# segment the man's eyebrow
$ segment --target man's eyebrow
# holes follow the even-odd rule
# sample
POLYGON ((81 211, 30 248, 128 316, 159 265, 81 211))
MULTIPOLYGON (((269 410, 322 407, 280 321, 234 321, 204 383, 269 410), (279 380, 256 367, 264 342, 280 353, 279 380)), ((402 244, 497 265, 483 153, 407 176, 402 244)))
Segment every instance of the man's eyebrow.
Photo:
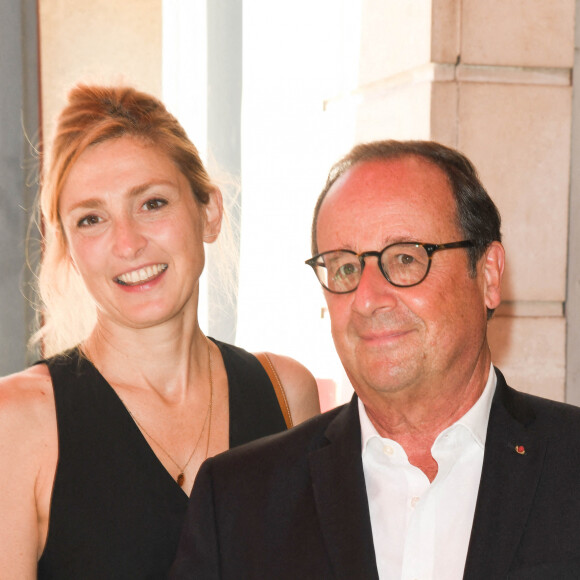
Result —
MULTIPOLYGON (((414 236, 406 234, 402 235, 387 235, 383 237, 380 243, 380 247, 373 249, 378 251, 388 246, 400 243, 420 243, 423 241, 414 236)), ((342 247, 345 249, 349 249, 354 251, 352 244, 348 244, 342 247)), ((374 251, 370 248, 367 250, 360 250, 363 251, 374 251)))
POLYGON ((394 236, 387 237, 384 241, 385 246, 400 243, 405 243, 422 242, 416 236, 404 235, 400 235, 394 236))

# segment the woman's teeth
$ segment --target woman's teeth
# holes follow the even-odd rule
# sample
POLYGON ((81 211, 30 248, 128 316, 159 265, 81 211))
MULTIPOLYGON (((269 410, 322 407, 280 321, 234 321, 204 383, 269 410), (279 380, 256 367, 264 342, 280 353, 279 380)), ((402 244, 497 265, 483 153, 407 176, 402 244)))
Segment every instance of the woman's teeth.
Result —
POLYGON ((116 281, 124 285, 136 285, 147 281, 154 278, 168 268, 167 264, 156 264, 158 265, 149 266, 123 274, 117 277, 116 281))

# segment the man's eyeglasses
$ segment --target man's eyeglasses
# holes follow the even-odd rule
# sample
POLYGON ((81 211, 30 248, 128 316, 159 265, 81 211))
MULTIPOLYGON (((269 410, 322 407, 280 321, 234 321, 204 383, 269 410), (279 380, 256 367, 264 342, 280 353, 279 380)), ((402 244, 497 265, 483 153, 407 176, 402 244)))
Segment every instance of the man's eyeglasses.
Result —
POLYGON ((305 263, 311 266, 322 286, 327 290, 333 293, 342 294, 353 292, 357 289, 365 266, 365 259, 371 256, 377 257, 380 270, 388 282, 397 287, 410 287, 421 283, 426 277, 430 269, 432 256, 436 252, 449 249, 473 247, 475 243, 472 239, 444 244, 436 244, 413 242, 398 243, 389 245, 380 251, 369 251, 358 254, 350 250, 337 250, 325 252, 308 259, 305 263))

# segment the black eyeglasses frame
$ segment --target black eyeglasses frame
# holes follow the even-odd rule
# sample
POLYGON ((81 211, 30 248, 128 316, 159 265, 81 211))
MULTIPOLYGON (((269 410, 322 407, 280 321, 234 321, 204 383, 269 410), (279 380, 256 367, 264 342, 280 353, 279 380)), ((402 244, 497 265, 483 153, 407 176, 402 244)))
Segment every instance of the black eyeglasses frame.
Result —
POLYGON ((335 294, 348 294, 357 290, 359 283, 352 289, 345 291, 340 291, 332 290, 322 283, 317 273, 317 266, 325 266, 318 261, 324 256, 336 252, 343 252, 351 254, 357 258, 361 265, 361 269, 360 273, 361 277, 365 266, 367 257, 377 257, 378 265, 383 277, 392 285, 396 287, 407 288, 416 286, 425 280, 431 268, 432 256, 438 251, 450 249, 476 247, 476 240, 463 240, 459 241, 442 244, 425 243, 412 241, 406 242, 399 242, 388 245, 380 251, 368 251, 358 254, 351 250, 344 249, 332 250, 318 254, 305 261, 306 264, 312 267, 318 280, 325 290, 335 294), (428 264, 424 276, 418 281, 409 285, 405 285, 394 283, 383 268, 382 261, 382 256, 385 251, 392 247, 398 245, 409 245, 420 246, 424 248, 428 257, 428 264))

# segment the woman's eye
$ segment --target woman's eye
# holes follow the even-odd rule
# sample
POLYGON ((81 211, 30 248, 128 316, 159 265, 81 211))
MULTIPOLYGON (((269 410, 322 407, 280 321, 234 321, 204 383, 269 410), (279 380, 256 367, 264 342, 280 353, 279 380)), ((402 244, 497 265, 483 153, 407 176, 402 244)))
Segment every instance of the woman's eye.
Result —
POLYGON ((167 205, 167 201, 160 199, 151 199, 146 202, 143 206, 143 208, 149 211, 150 210, 155 210, 167 205))
POLYGON ((101 222, 101 218, 95 215, 88 215, 90 216, 85 216, 85 217, 78 221, 77 226, 80 227, 88 227, 96 225, 101 222))

